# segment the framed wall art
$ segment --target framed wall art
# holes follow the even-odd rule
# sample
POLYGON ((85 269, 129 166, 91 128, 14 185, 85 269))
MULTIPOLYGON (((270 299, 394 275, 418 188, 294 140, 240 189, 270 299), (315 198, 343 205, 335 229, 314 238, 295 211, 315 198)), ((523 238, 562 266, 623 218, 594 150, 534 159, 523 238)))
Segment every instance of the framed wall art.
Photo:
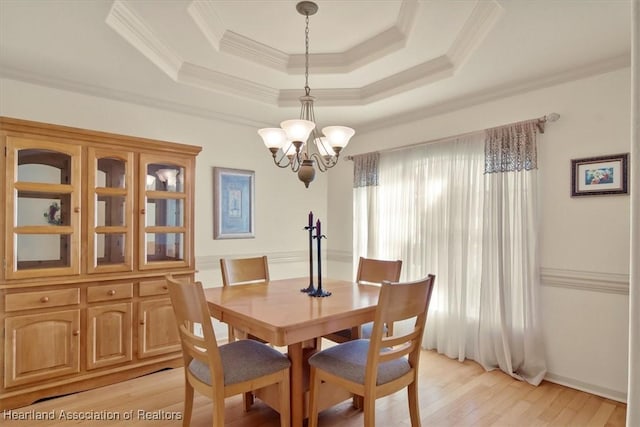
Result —
POLYGON ((628 153, 571 160, 572 182, 571 197, 597 195, 628 194, 628 153))
POLYGON ((214 239, 227 239, 254 238, 254 197, 255 171, 214 167, 214 239))

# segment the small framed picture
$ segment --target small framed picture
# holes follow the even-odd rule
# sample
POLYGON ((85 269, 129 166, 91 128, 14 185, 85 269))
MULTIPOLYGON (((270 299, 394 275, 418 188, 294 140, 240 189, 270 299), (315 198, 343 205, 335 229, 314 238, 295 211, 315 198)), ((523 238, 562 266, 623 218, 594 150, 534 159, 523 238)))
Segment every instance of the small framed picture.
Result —
POLYGON ((255 171, 214 167, 214 239, 229 239, 254 238, 254 195, 255 171))
POLYGON ((571 160, 572 180, 572 184, 571 197, 597 195, 628 194, 628 153, 571 160))

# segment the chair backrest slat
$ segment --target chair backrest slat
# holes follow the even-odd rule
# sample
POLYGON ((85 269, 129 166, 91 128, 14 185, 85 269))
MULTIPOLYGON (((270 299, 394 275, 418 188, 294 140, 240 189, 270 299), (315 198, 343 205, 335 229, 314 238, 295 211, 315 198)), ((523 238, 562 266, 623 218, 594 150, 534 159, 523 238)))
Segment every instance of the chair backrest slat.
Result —
POLYGON ((402 261, 400 260, 393 261, 387 260, 382 260, 360 257, 358 267, 356 278, 356 282, 361 283, 371 283, 380 284, 384 281, 397 282, 400 277, 402 265, 402 261))
POLYGON ((259 257, 236 259, 220 259, 223 282, 223 286, 245 283, 258 282, 268 282, 270 279, 267 258, 266 256, 259 257))

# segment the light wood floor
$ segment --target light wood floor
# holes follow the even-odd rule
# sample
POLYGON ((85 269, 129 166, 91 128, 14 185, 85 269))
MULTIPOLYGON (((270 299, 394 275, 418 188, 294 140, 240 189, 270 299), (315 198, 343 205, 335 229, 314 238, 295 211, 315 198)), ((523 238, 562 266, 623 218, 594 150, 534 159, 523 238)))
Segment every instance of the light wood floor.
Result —
MULTIPOLYGON (((429 351, 424 351, 421 363, 420 393, 422 426, 592 426, 625 427, 626 405, 569 388, 546 382, 536 387, 515 380, 499 371, 486 372, 475 362, 468 361, 461 363, 429 351)), ((183 394, 183 370, 179 368, 156 373, 122 383, 37 403, 33 405, 0 414, 1 424, 6 427, 59 426, 77 425, 106 427, 113 426, 181 426, 183 394), (62 419, 60 410, 65 412, 68 417, 79 417, 83 415, 116 416, 120 421, 89 421, 62 419), (28 415, 32 417, 55 410, 53 421, 11 420, 11 416, 28 415), (162 418, 144 420, 143 417, 162 418), (131 413, 132 419, 124 420, 131 413)), ((248 413, 243 413, 241 396, 235 396, 226 400, 226 425, 237 427, 279 427, 279 415, 258 401, 248 413)), ((377 426, 410 426, 405 391, 377 400, 376 405, 377 426)), ((354 427, 363 425, 363 414, 351 407, 350 402, 345 402, 320 414, 320 426, 354 427)), ((192 426, 211 426, 210 400, 196 394, 192 426)))

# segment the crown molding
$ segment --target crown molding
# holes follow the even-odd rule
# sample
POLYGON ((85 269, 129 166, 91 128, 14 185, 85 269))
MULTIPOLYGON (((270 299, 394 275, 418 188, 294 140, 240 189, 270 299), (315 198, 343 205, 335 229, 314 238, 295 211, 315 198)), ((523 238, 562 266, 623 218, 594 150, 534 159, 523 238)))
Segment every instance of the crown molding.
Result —
POLYGON ((162 41, 153 31, 134 11, 131 7, 121 0, 115 0, 106 18, 105 22, 117 33, 133 46, 159 68, 174 80, 177 79, 178 72, 183 61, 171 48, 162 41))
POLYGON ((455 67, 447 56, 441 56, 439 57, 417 65, 413 67, 382 79, 365 86, 361 90, 361 103, 366 104, 399 94, 418 87, 424 86, 451 76, 455 73, 455 67))
POLYGON ((215 71, 208 68, 202 67, 187 62, 183 62, 176 80, 179 83, 190 85, 209 90, 233 95, 251 99, 268 104, 274 105, 277 103, 279 91, 273 88, 228 74, 215 71))
POLYGON ((479 47, 485 37, 504 14, 504 8, 494 0, 487 2, 481 1, 477 3, 447 53, 449 60, 454 64, 456 68, 460 68, 466 61, 477 47, 479 47))
POLYGON ((220 51, 239 57, 282 72, 286 72, 288 63, 290 59, 289 55, 281 51, 246 37, 240 34, 227 30, 220 42, 220 51))
POLYGON ((179 113, 189 116, 209 119, 256 128, 268 126, 269 123, 202 107, 197 107, 190 105, 147 96, 135 93, 92 84, 87 84, 60 78, 54 78, 40 74, 0 65, 0 77, 35 85, 91 96, 152 108, 179 113))
POLYGON ((358 125, 358 129, 360 136, 364 133, 417 121, 496 100, 554 86, 574 80, 578 80, 628 67, 631 63, 629 54, 624 54, 580 66, 548 76, 505 84, 486 89, 461 97, 427 107, 404 112, 358 125))
POLYGON ((209 1, 192 1, 187 8, 187 11, 198 28, 216 51, 220 51, 220 45, 226 29, 222 20, 217 13, 214 6, 214 3, 209 1))
MULTIPOLYGON (((224 52, 288 74, 302 74, 305 69, 305 58, 303 54, 295 54, 289 55, 279 50, 232 31, 227 28, 216 12, 215 0, 195 0, 186 8, 197 26, 216 51, 224 52)), ((340 52, 309 55, 314 65, 314 73, 320 74, 335 73, 346 73, 366 65, 380 58, 403 48, 413 26, 419 5, 418 0, 402 0, 396 22, 392 27, 380 33, 345 51, 340 52)))

